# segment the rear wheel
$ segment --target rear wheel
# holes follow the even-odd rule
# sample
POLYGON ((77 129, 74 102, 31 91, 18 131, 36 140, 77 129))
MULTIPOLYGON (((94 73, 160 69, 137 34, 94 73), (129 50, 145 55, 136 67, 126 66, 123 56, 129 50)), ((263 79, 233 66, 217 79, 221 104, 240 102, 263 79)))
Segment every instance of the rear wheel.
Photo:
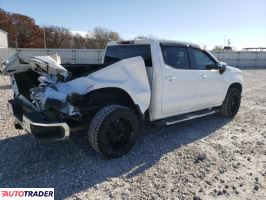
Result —
POLYGON ((239 109, 241 101, 241 92, 236 88, 229 88, 228 92, 227 93, 226 97, 221 107, 221 109, 220 114, 225 117, 234 117, 237 113, 239 109))
POLYGON ((108 105, 99 110, 95 115, 92 120, 89 128, 88 135, 90 143, 94 150, 100 154, 107 158, 115 158, 127 153, 131 149, 135 143, 139 129, 139 121, 137 116, 134 111, 129 108, 123 106, 117 105, 108 105))

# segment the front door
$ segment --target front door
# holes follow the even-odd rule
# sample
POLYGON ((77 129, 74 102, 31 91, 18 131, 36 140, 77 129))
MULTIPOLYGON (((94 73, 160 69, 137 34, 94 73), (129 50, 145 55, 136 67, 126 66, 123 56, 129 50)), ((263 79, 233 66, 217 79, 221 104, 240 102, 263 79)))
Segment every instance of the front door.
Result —
POLYGON ((223 100, 223 96, 222 96, 224 89, 224 83, 225 79, 224 74, 220 74, 219 70, 217 68, 215 69, 216 62, 206 51, 199 49, 195 48, 191 48, 191 53, 192 61, 191 59, 192 68, 194 68, 194 70, 198 71, 199 76, 198 97, 198 103, 201 108, 207 108, 215 106, 220 106, 223 100))

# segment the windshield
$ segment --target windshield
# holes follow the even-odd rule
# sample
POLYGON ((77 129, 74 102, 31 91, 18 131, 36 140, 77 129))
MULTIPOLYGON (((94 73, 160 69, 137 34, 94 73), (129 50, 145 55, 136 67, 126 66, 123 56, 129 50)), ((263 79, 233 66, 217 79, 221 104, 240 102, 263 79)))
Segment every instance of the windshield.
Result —
POLYGON ((146 68, 147 67, 152 67, 151 51, 150 46, 151 45, 114 45, 116 46, 111 46, 107 47, 107 49, 105 55, 104 63, 107 64, 112 64, 119 61, 123 59, 139 56, 141 56, 144 60, 146 68))

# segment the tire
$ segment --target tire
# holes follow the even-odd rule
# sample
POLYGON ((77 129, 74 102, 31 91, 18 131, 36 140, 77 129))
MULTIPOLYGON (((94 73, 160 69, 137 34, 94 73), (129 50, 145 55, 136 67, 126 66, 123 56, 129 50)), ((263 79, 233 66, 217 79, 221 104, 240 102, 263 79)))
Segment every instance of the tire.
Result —
POLYGON ((236 88, 229 88, 229 89, 226 96, 224 101, 221 107, 221 109, 220 114, 225 117, 233 118, 237 113, 239 109, 241 101, 241 92, 236 88))
POLYGON ((121 156, 129 152, 134 145, 136 141, 137 135, 139 131, 139 120, 137 116, 134 111, 129 108, 123 106, 117 105, 108 105, 99 110, 94 116, 90 124, 88 132, 89 141, 92 147, 95 151, 101 155, 106 158, 116 158, 121 156))

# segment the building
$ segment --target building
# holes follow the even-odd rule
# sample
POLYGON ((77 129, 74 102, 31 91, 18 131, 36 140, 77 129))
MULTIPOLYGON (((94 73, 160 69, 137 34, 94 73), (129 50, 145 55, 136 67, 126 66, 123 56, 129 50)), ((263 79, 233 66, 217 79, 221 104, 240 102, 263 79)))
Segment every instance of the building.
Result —
POLYGON ((232 47, 230 46, 224 46, 224 49, 222 50, 229 51, 233 51, 232 47))
POLYGON ((242 52, 243 51, 266 51, 266 47, 254 47, 250 48, 243 48, 242 52))
POLYGON ((8 48, 8 36, 7 38, 8 33, 0 29, 0 48, 8 48))

